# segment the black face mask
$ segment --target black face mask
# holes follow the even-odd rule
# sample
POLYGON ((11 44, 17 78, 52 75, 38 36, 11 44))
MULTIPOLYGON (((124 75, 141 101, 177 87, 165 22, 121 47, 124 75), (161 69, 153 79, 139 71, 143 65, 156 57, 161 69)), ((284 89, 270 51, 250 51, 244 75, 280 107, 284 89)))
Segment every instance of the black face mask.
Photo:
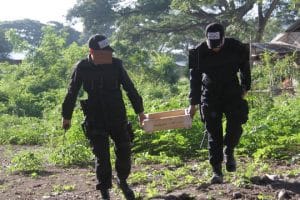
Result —
POLYGON ((222 44, 222 40, 207 40, 207 44, 210 49, 219 48, 221 47, 223 43, 222 44))
POLYGON ((206 36, 207 38, 207 45, 210 49, 219 48, 223 45, 224 41, 224 37, 222 33, 223 32, 207 32, 206 36))

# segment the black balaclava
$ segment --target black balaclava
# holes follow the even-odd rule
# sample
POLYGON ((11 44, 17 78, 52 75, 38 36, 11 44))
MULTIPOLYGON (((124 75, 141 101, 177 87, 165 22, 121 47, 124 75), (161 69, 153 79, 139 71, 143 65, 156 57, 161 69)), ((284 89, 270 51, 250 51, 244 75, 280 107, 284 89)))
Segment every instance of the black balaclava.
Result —
POLYGON ((216 23, 212 23, 208 25, 207 26, 205 31, 205 35, 207 40, 207 45, 209 49, 218 48, 220 48, 224 43, 225 34, 224 33, 224 27, 220 24, 216 23))

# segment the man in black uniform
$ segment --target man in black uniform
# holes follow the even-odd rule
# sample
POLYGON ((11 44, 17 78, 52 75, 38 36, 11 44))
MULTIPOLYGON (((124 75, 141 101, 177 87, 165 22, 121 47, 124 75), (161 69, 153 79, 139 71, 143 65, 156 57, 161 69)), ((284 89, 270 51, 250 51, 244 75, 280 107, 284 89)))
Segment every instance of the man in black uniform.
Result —
POLYGON ((140 124, 145 118, 142 98, 138 93, 122 64, 122 60, 112 57, 113 50, 109 45, 108 39, 102 35, 96 34, 91 37, 88 44, 90 49, 90 53, 87 58, 80 61, 76 64, 71 80, 68 91, 62 106, 62 112, 63 120, 62 125, 64 129, 68 129, 71 125, 72 114, 78 93, 81 87, 88 93, 88 100, 82 101, 84 112, 86 116, 84 127, 86 135, 90 142, 94 154, 96 158, 96 174, 98 181, 95 189, 100 190, 103 199, 109 199, 109 190, 112 186, 112 169, 110 160, 109 141, 109 135, 115 144, 116 161, 115 166, 118 178, 117 182, 127 199, 134 199, 134 192, 131 190, 126 181, 130 173, 131 167, 131 139, 127 129, 128 124, 125 107, 122 96, 121 87, 122 86, 130 100, 135 111, 139 116, 140 124))
POLYGON ((232 38, 225 38, 224 29, 222 25, 217 23, 212 23, 207 26, 205 32, 207 40, 189 52, 190 82, 190 93, 189 97, 190 101, 189 112, 192 118, 196 111, 196 105, 200 104, 200 113, 202 121, 205 123, 205 128, 208 135, 209 160, 213 170, 213 175, 211 180, 211 184, 223 182, 222 164, 223 158, 223 146, 225 146, 224 151, 225 162, 227 171, 232 172, 236 171, 236 162, 234 158, 234 149, 239 142, 242 132, 242 124, 246 122, 248 118, 248 106, 247 101, 243 99, 250 87, 251 83, 251 77, 249 59, 249 52, 247 46, 232 38), (225 113, 226 121, 226 134, 223 139, 222 117, 225 113), (239 71, 240 80, 237 75, 239 71))

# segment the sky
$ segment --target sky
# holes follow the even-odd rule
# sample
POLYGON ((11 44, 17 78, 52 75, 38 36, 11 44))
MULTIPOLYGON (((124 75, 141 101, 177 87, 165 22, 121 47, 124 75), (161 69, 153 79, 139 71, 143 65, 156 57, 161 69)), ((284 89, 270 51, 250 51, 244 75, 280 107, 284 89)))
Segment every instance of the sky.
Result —
MULTIPOLYGON (((30 19, 39 21, 45 23, 51 21, 57 21, 62 23, 66 25, 71 25, 64 19, 67 14, 68 10, 74 6, 77 0, 0 0, 0 21, 10 21, 22 19, 30 19)), ((79 23, 72 27, 82 32, 82 25, 79 23)))

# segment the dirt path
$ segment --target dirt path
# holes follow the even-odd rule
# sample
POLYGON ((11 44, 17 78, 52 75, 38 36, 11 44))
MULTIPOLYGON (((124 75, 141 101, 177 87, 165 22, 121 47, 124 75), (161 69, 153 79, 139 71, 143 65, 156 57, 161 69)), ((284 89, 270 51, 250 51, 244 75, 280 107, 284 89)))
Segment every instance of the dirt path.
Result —
MULTIPOLYGON (((13 200, 17 199, 28 200, 39 200, 43 199, 48 200, 90 200, 101 199, 99 192, 94 190, 95 178, 93 166, 89 166, 84 168, 61 168, 53 166, 46 166, 45 170, 35 178, 20 174, 8 174, 7 167, 10 163, 10 157, 19 150, 27 149, 34 147, 14 146, 10 146, 8 151, 6 146, 0 146, 1 171, 0 172, 0 200, 13 200)), ((284 191, 285 199, 300 200, 300 177, 299 170, 300 164, 296 164, 287 166, 276 163, 272 167, 283 172, 296 171, 298 173, 291 177, 279 175, 271 176, 260 175, 252 178, 251 184, 239 187, 235 184, 231 183, 225 177, 225 183, 218 185, 212 185, 204 181, 198 184, 189 184, 183 187, 167 192, 158 188, 156 188, 162 193, 152 198, 146 198, 147 190, 145 184, 134 184, 133 188, 139 195, 139 199, 174 200, 178 199, 182 200, 187 199, 248 199, 277 199, 279 191, 284 191)), ((111 195, 113 200, 124 199, 119 189, 116 188, 115 179, 111 195)), ((147 169, 151 174, 151 170, 160 169, 160 165, 148 165, 147 169)), ((133 165, 133 173, 143 170, 143 166, 139 166, 133 165)), ((202 176, 196 173, 191 176, 202 176)), ((270 169, 271 172, 276 169, 270 169)))

